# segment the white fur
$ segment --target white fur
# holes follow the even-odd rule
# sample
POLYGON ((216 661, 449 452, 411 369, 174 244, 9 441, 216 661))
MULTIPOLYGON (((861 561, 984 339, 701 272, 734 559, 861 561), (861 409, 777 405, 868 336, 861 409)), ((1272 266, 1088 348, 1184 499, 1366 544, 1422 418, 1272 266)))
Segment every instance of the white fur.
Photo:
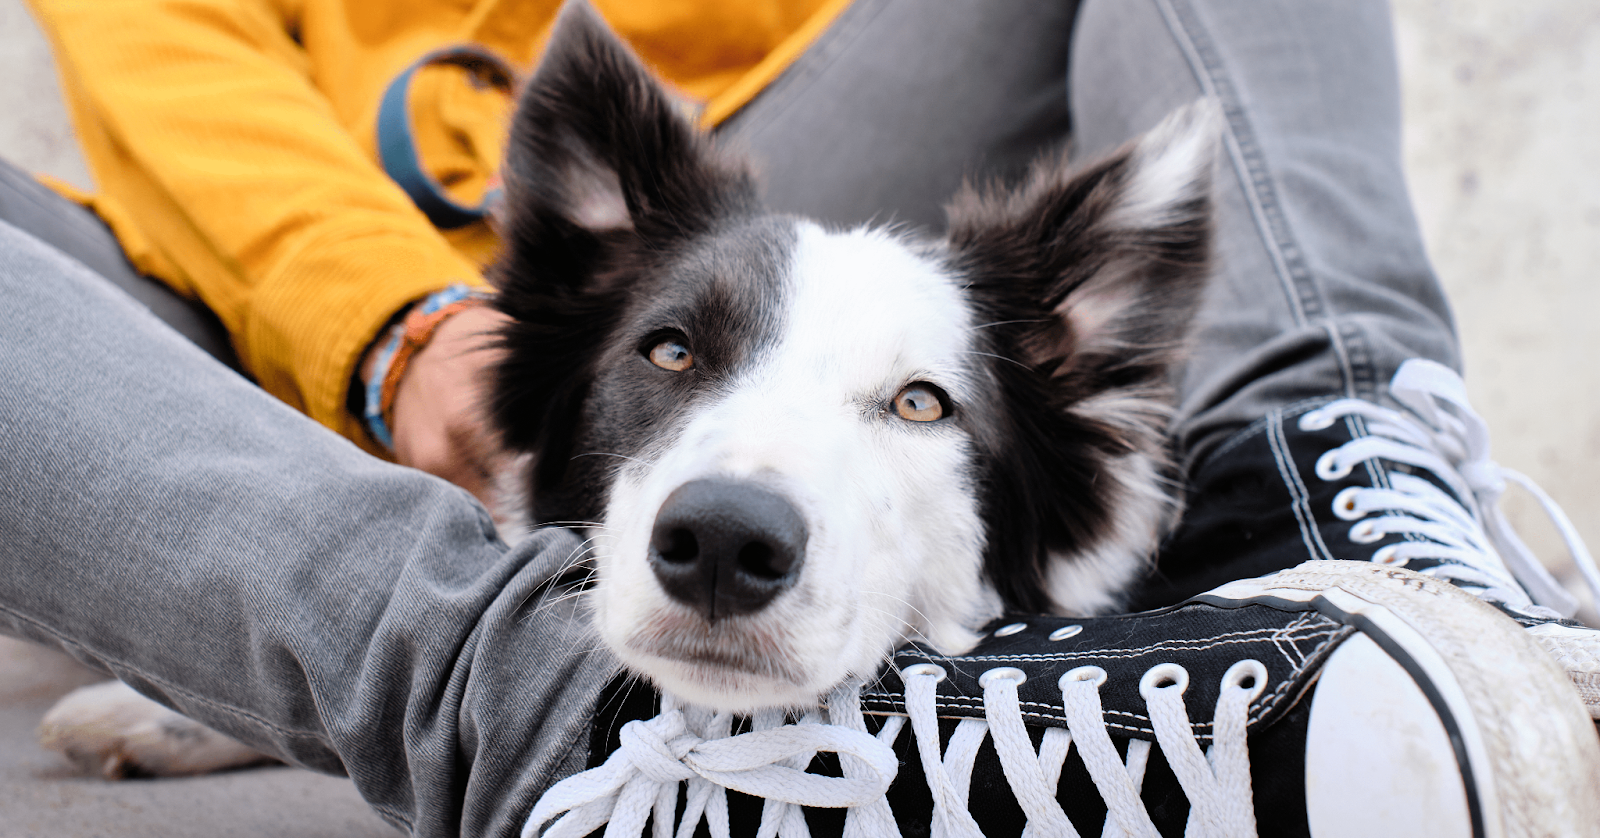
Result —
POLYGON ((1175 111, 1139 140, 1131 165, 1131 177, 1117 208, 1107 219, 1107 224, 1126 229, 1162 226, 1175 219, 1183 203, 1203 196, 1209 188, 1206 177, 1213 165, 1223 117, 1218 100, 1207 98, 1175 111))
POLYGON ((45 716, 38 731, 41 745, 61 752, 83 768, 114 780, 134 774, 165 776, 205 773, 272 760, 243 744, 148 699, 117 680, 79 688, 61 699, 45 716))
POLYGON ((622 466, 609 500, 595 602, 598 630, 629 666, 691 701, 732 710, 806 704, 848 676, 869 676, 905 637, 920 636, 954 652, 976 641, 969 628, 998 613, 998 602, 980 579, 983 533, 975 487, 969 484, 970 450, 966 435, 952 423, 910 423, 894 414, 891 401, 904 385, 919 380, 938 384, 958 404, 973 391, 965 373, 971 320, 962 294, 934 265, 884 232, 831 233, 799 221, 780 337, 719 399, 701 406, 672 443, 652 458, 622 466), (755 481, 787 496, 808 523, 809 542, 798 582, 759 613, 733 618, 727 635, 704 640, 721 653, 769 662, 766 672, 690 663, 673 654, 687 632, 706 635, 703 620, 662 593, 646 562, 652 523, 666 496, 686 482, 714 476, 755 481))

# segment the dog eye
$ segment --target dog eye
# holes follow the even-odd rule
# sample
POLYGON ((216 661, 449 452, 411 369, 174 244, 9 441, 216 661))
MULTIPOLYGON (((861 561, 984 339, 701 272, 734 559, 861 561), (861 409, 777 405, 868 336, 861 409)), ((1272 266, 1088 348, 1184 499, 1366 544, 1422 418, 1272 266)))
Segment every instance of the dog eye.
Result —
POLYGON ((647 352, 647 357, 654 365, 670 371, 679 372, 690 369, 694 364, 694 359, 692 354, 684 344, 675 338, 665 338, 654 344, 647 352))
POLYGON ((903 388, 896 396, 894 404, 896 413, 903 419, 916 422, 933 422, 946 416, 945 400, 941 391, 932 385, 924 382, 915 382, 903 388))

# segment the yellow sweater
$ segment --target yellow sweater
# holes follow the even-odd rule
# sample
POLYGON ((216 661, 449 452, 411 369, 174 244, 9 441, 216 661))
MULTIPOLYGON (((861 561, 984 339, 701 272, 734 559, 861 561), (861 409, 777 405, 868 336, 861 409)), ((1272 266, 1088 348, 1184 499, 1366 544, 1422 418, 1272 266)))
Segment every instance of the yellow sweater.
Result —
MULTIPOLYGON (((495 237, 483 222, 447 232, 436 231, 378 165, 374 126, 381 94, 392 78, 422 54, 445 45, 478 42, 524 68, 534 64, 560 0, 30 0, 53 44, 67 101, 99 194, 79 197, 108 221, 137 268, 206 303, 222 320, 245 367, 266 390, 367 448, 374 447, 344 404, 355 364, 383 324, 404 305, 456 281, 482 283, 480 269, 495 253, 495 237)), ((672 86, 704 104, 703 121, 712 125, 736 111, 795 58, 846 6, 849 0, 592 0, 609 22, 672 86)), ((460 68, 435 65, 417 72, 409 100, 417 145, 425 167, 463 203, 476 203, 500 158, 511 101, 494 89, 478 89, 460 68)))

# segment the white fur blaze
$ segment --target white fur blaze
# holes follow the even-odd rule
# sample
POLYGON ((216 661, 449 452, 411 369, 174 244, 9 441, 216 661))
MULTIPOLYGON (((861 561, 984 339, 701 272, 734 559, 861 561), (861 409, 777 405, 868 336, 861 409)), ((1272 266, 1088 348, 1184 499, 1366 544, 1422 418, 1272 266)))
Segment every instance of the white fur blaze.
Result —
POLYGON ((975 394, 969 377, 971 314, 959 288, 931 262, 882 232, 830 233, 801 222, 781 306, 778 338, 712 398, 698 403, 670 444, 656 458, 623 466, 609 501, 600 570, 595 606, 601 635, 628 665, 690 701, 732 711, 808 704, 847 677, 871 677, 892 649, 915 636, 957 652, 976 640, 970 629, 999 609, 980 576, 984 541, 968 437, 952 422, 913 423, 894 415, 893 398, 907 384, 925 380, 945 390, 956 403, 975 394), (795 585, 756 612, 709 623, 665 594, 646 562, 652 523, 666 498, 684 483, 705 479, 747 481, 784 496, 807 522, 808 540, 804 562, 795 585))

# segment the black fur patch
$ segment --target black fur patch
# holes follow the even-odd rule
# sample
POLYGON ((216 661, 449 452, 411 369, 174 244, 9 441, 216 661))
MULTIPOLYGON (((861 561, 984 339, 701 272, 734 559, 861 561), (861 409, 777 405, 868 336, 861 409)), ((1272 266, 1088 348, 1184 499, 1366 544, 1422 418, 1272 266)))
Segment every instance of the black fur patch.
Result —
POLYGON ((500 292, 495 304, 515 321, 501 335, 507 354, 495 376, 491 413, 508 447, 538 454, 530 488, 535 522, 597 521, 616 455, 632 456, 682 410, 692 389, 704 392, 726 376, 767 334, 792 236, 792 222, 761 216, 752 179, 742 164, 724 159, 682 116, 640 65, 582 4, 568 4, 556 26, 549 52, 525 91, 514 119, 504 172, 506 199, 500 223, 506 247, 491 275, 500 292), (651 365, 639 354, 639 341, 666 329, 688 336, 699 363, 688 373, 672 374, 651 365), (605 230, 585 227, 583 202, 594 197, 597 185, 626 210, 627 224, 605 230))
MULTIPOLYGON (((1191 323, 1209 267, 1211 203, 1203 183, 1158 226, 1128 227, 1108 223, 1125 193, 1135 154, 1132 145, 1073 175, 1060 157, 1039 162, 1026 185, 1014 193, 964 191, 950 205, 951 269, 968 278, 977 313, 982 350, 1003 359, 989 364, 1000 394, 995 406, 966 425, 978 452, 982 506, 987 535, 986 573, 1008 605, 1026 612, 1046 612, 1053 606, 1043 583, 1049 557, 1077 554, 1107 537, 1126 490, 1113 466, 1115 459, 1140 450, 1165 463, 1167 417, 1163 411, 1125 413, 1113 419, 1082 410, 1085 399, 1115 391, 1152 398, 1155 405, 1171 405, 1168 376, 1191 323), (1117 298, 1110 321, 1086 323, 1086 293, 1117 298), (1086 340, 1085 329, 1097 329, 1093 340, 1086 340)), ((1108 313, 1102 301, 1094 312, 1096 321, 1108 313)))

